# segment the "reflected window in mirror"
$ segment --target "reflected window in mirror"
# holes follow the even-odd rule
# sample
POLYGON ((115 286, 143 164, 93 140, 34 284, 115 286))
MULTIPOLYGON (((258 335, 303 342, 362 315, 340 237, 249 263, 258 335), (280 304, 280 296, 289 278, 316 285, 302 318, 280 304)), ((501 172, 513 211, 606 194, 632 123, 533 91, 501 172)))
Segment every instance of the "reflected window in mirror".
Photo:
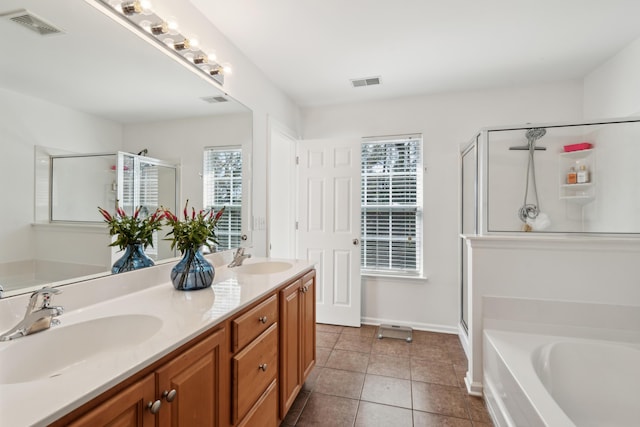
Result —
POLYGON ((225 213, 218 224, 218 241, 217 250, 223 250, 241 246, 242 224, 241 212, 243 192, 242 183, 242 171, 243 163, 241 146, 228 146, 226 147, 206 147, 204 151, 203 182, 203 200, 205 209, 212 208, 217 211, 225 207, 225 213))

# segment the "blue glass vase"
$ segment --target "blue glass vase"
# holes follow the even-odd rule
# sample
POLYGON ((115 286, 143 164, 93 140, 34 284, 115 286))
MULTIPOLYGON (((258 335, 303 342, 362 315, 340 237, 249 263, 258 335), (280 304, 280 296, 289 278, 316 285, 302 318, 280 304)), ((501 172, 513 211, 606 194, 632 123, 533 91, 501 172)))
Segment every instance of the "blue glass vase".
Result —
POLYGON ((174 288, 178 290, 195 290, 207 288, 212 285, 215 274, 215 268, 204 257, 200 250, 195 250, 190 248, 185 250, 182 260, 177 263, 171 270, 171 278, 174 288))
POLYGON ((146 255, 142 244, 131 244, 126 247, 124 255, 113 264, 111 272, 115 274, 147 267, 154 266, 153 260, 146 255))

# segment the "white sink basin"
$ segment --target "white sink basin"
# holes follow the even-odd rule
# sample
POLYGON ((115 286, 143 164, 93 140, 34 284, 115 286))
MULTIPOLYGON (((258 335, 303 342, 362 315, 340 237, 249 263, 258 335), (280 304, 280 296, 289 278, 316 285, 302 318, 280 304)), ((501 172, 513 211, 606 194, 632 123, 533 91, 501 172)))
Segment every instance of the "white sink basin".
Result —
POLYGON ((245 264, 241 266, 233 268, 239 273, 244 274, 252 274, 256 275, 263 274, 272 274, 282 272, 290 269, 293 265, 287 262, 273 261, 263 261, 265 262, 260 262, 245 264))
POLYGON ((56 326, 41 332, 16 339, 0 346, 0 384, 11 384, 27 382, 64 375, 67 370, 84 362, 93 357, 115 350, 121 350, 138 345, 151 337, 160 330, 163 322, 160 318, 148 315, 139 315, 131 314, 100 318, 66 326, 56 326))

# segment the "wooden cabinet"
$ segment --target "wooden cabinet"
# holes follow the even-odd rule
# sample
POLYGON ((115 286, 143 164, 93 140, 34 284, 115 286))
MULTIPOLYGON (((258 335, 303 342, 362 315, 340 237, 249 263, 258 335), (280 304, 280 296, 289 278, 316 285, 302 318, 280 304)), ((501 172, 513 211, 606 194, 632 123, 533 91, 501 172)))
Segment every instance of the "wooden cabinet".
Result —
POLYGON ((221 354, 224 343, 224 330, 219 330, 196 345, 178 356, 156 371, 157 397, 163 402, 158 414, 159 426, 220 426, 220 396, 224 391, 220 371, 222 365, 221 354))
POLYGON ((315 270, 290 284, 280 291, 280 389, 280 417, 284 418, 295 399, 307 377, 315 365, 315 270))
POLYGON ((123 427, 208 426, 221 426, 226 417, 221 403, 229 401, 225 398, 228 380, 222 368, 223 364, 225 344, 225 329, 221 328, 187 349, 172 357, 139 380, 127 386, 117 386, 105 396, 97 397, 87 409, 80 408, 82 415, 74 417, 73 413, 52 424, 52 426, 94 427, 101 426, 123 427))
POLYGON ((150 365, 115 387, 53 423, 51 427, 69 426, 78 427, 110 426, 117 427, 180 427, 203 426, 277 427, 286 414, 315 364, 315 271, 310 271, 277 288, 235 316, 225 319, 213 329, 150 365))
POLYGON ((300 317, 302 325, 301 356, 302 382, 304 382, 315 365, 316 355, 316 299, 315 276, 315 270, 302 277, 302 300, 300 317))
POLYGON ((148 405, 153 404, 155 400, 155 381, 153 375, 147 375, 147 376, 126 388, 111 398, 107 400, 94 410, 89 412, 67 425, 74 427, 93 427, 98 426, 137 427, 141 426, 148 427, 153 427, 155 424, 155 417, 149 409, 148 405))

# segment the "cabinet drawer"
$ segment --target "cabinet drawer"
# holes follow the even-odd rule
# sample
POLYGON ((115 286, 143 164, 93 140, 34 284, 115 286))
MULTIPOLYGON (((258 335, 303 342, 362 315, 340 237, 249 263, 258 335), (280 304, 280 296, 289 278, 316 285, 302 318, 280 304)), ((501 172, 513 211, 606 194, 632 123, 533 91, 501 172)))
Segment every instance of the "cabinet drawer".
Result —
POLYGON ((278 368, 278 328, 278 323, 274 324, 233 358, 233 423, 243 418, 277 376, 278 368))
POLYGON ((277 382, 274 380, 253 408, 238 426, 239 427, 278 427, 278 403, 277 382))
POLYGON ((233 339, 233 347, 232 352, 241 349, 277 321, 278 309, 277 297, 274 295, 239 317, 232 321, 233 339))

